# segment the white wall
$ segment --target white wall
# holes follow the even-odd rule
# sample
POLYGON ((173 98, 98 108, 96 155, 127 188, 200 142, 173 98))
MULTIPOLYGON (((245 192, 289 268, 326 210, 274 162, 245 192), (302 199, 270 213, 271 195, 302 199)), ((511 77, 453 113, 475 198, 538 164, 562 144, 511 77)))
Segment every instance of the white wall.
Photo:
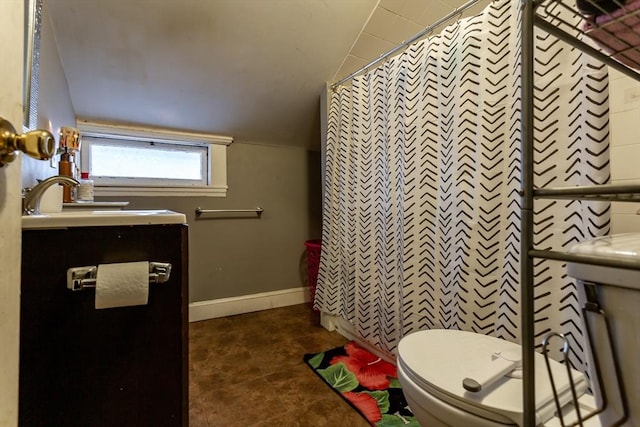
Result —
MULTIPOLYGON (((640 83, 610 68, 610 108, 611 142, 611 176, 613 184, 640 184, 640 83)), ((625 203, 619 202, 612 204, 612 233, 640 232, 640 203, 625 203)))
MULTIPOLYGON (((40 75, 38 98, 38 115, 37 128, 51 131, 57 142, 59 138, 59 130, 61 126, 75 126, 76 120, 67 82, 62 66, 49 17, 45 1, 44 8, 44 18, 42 24, 40 52, 40 75)), ((35 185, 37 179, 43 179, 58 173, 57 164, 57 156, 53 168, 50 161, 40 161, 24 156, 22 171, 22 183, 23 187, 35 185)))

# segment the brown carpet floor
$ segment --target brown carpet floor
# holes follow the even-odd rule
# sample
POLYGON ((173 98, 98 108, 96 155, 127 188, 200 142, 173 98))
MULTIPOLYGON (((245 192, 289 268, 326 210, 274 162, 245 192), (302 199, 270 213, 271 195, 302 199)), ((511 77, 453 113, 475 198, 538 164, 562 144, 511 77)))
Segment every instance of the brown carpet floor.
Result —
POLYGON ((332 426, 343 427, 361 427, 370 426, 367 421, 324 383, 302 360, 303 354, 319 352, 346 344, 347 340, 335 332, 330 332, 319 326, 308 304, 304 304, 191 323, 190 328, 189 394, 189 419, 191 427, 245 427, 249 426, 300 427, 332 426))

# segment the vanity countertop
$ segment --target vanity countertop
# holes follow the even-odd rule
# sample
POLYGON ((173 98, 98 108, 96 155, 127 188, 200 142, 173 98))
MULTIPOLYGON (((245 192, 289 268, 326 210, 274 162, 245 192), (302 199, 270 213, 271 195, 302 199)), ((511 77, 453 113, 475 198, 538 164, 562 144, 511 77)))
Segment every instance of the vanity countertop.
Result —
POLYGON ((129 225, 151 225, 174 224, 186 224, 186 217, 184 214, 164 209, 156 210, 89 210, 80 209, 64 211, 59 213, 48 213, 37 215, 22 216, 22 229, 39 229, 58 228, 129 225))

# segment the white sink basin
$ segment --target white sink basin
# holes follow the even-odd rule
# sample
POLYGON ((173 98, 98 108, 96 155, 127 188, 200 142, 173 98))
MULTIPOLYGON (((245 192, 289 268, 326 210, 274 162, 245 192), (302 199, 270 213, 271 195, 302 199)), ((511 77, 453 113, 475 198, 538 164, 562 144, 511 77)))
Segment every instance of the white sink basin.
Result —
POLYGON ((65 211, 58 213, 47 213, 38 215, 22 216, 22 229, 28 229, 59 228, 78 227, 101 226, 136 225, 163 224, 186 224, 186 218, 184 214, 168 210, 80 210, 76 211, 65 211))

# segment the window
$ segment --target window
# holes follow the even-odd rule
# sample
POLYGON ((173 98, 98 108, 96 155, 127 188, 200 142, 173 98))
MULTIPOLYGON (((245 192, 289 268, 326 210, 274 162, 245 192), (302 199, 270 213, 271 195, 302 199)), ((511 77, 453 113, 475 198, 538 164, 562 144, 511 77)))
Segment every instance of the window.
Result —
POLYGON ((208 147, 203 145, 181 145, 163 142, 132 141, 112 139, 104 137, 84 137, 83 144, 88 152, 88 170, 96 183, 108 186, 204 186, 208 185, 207 169, 208 147))
POLYGON ((226 193, 226 147, 232 142, 231 138, 222 136, 162 131, 148 129, 110 126, 84 123, 79 125, 82 135, 81 158, 81 169, 88 172, 94 181, 96 194, 106 196, 128 195, 171 196, 192 196, 196 195, 225 197, 226 193))

